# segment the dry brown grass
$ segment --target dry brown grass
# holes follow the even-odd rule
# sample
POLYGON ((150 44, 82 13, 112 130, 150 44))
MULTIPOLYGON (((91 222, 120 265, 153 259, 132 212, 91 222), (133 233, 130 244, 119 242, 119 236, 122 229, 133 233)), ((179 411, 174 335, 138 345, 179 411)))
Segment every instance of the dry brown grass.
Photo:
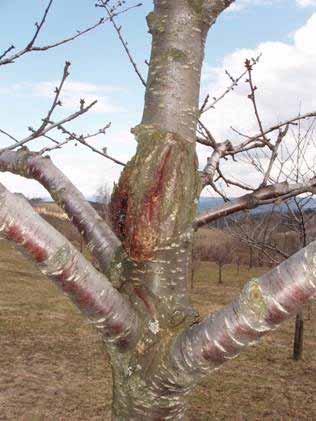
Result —
MULTIPOLYGON (((0 364, 0 420, 21 420, 26 421, 49 420, 102 420, 110 418, 111 395, 111 375, 109 363, 96 333, 82 318, 78 312, 56 288, 43 278, 34 265, 28 262, 4 241, 0 241, 0 265, 1 271, 0 294, 0 335, 1 341, 0 364)), ((316 306, 313 320, 306 322, 305 349, 303 361, 295 363, 290 359, 292 339, 293 321, 288 322, 277 332, 265 338, 260 345, 249 350, 238 358, 230 362, 201 385, 190 399, 190 420, 316 420, 315 388, 316 370, 316 306)), ((215 264, 201 263, 195 276, 195 289, 191 297, 202 315, 229 302, 238 292, 244 280, 261 272, 256 269, 250 273, 243 267, 238 277, 234 267, 226 267, 224 271, 224 286, 218 286, 215 264)))
MULTIPOLYGON (((229 362, 220 370, 216 372, 199 386, 190 401, 191 406, 190 417, 191 421, 222 420, 316 420, 316 306, 314 302, 312 309, 312 315, 311 320, 305 320, 305 347, 303 360, 295 363, 291 358, 294 323, 293 319, 282 325, 277 331, 265 337, 260 344, 250 348, 237 358, 229 362)), ((195 287, 192 296, 193 302, 199 309, 202 315, 206 315, 210 309, 214 311, 231 301, 239 292, 246 280, 267 271, 262 268, 253 270, 249 272, 248 268, 242 267, 238 276, 234 266, 226 266, 224 274, 224 286, 217 286, 216 266, 212 263, 202 262, 195 275, 195 287)))

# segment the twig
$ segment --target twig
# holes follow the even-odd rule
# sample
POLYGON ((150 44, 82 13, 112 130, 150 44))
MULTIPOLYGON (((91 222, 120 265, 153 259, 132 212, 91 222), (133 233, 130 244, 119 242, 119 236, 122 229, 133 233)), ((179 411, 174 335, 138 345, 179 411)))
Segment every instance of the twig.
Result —
POLYGON ((287 125, 284 130, 280 129, 278 137, 274 146, 273 145, 273 150, 266 173, 265 173, 261 186, 262 187, 266 186, 270 176, 273 166, 278 154, 278 150, 281 143, 288 131, 289 126, 287 125))
MULTIPOLYGON (((235 80, 227 71, 224 73, 229 74, 229 78, 233 81, 231 85, 227 87, 227 88, 221 95, 217 97, 213 97, 213 102, 207 106, 204 105, 205 101, 200 109, 200 115, 213 108, 215 108, 215 105, 221 100, 238 85, 239 81, 246 75, 248 71, 246 70, 242 72, 235 80)), ((257 64, 258 63, 260 59, 262 54, 259 54, 257 57, 252 59, 253 61, 253 65, 257 64)))
POLYGON ((256 118, 260 131, 262 137, 262 141, 272 150, 273 150, 271 144, 269 140, 264 133, 261 119, 259 115, 258 109, 256 101, 255 91, 257 90, 257 87, 253 84, 252 75, 253 66, 250 60, 246 58, 245 65, 248 75, 248 79, 245 81, 249 83, 249 84, 251 92, 248 96, 248 97, 251 101, 252 102, 256 118))
POLYGON ((67 61, 66 60, 65 64, 61 81, 58 87, 56 87, 54 92, 55 94, 52 104, 48 112, 46 117, 43 120, 43 122, 41 126, 34 132, 33 132, 36 138, 37 133, 41 134, 46 127, 49 123, 52 115, 56 107, 62 105, 61 101, 59 99, 63 86, 66 80, 70 73, 69 74, 69 70, 71 63, 67 61))
MULTIPOLYGON (((69 135, 70 139, 68 140, 75 140, 92 150, 94 152, 122 166, 125 166, 126 164, 119 160, 109 155, 105 150, 101 151, 93 146, 87 142, 86 141, 87 138, 90 138, 97 135, 97 134, 89 135, 86 137, 82 135, 75 135, 77 134, 71 132, 66 129, 61 125, 57 128, 62 131, 62 133, 69 135)), ((99 131, 98 135, 99 134, 104 133, 103 131, 99 131)))
POLYGON ((12 50, 16 47, 13 45, 12 45, 6 49, 0 56, 0 61, 12 50))
POLYGON ((15 142, 16 143, 18 143, 18 140, 9 133, 5 131, 2 129, 0 129, 0 133, 4 134, 5 135, 15 142))
POLYGON ((49 131, 75 119, 79 116, 84 114, 90 110, 97 102, 96 100, 95 100, 87 106, 59 121, 55 123, 53 122, 40 133, 37 132, 37 131, 30 128, 30 129, 33 133, 29 136, 14 144, 8 147, 4 148, 4 150, 12 150, 18 147, 20 147, 33 140, 39 137, 46 135, 49 131))

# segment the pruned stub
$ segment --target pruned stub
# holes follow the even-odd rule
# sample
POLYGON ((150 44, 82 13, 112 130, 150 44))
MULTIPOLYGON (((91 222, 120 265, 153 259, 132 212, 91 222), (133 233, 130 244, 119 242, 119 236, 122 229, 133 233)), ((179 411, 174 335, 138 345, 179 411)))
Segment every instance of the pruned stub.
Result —
POLYGON ((193 144, 172 133, 165 133, 155 130, 150 126, 138 126, 137 131, 138 149, 134 158, 129 162, 124 171, 119 183, 112 196, 111 207, 112 220, 117 233, 122 241, 127 252, 132 259, 139 261, 150 260, 156 251, 163 249, 191 224, 195 212, 198 183, 196 173, 197 160, 193 144), (186 183, 182 182, 185 177, 186 183))

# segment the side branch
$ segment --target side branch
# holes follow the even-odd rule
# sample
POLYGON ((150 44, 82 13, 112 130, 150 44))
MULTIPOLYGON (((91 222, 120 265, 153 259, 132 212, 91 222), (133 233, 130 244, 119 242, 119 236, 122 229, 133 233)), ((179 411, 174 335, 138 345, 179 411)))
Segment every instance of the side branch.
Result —
POLYGON ((236 300, 226 307, 214 314, 207 317, 201 322, 178 336, 171 350, 170 357, 170 363, 173 369, 182 385, 194 383, 212 370, 216 369, 227 361, 235 357, 248 346, 254 344, 264 335, 278 327, 279 324, 297 313, 304 304, 316 297, 316 242, 313 242, 271 271, 257 279, 253 279, 245 285, 244 290, 236 300))
POLYGON ((102 333, 105 340, 114 343, 123 351, 137 339, 138 325, 138 318, 126 299, 112 286, 105 276, 95 269, 69 241, 36 213, 27 201, 12 194, 0 183, 0 234, 17 244, 36 260, 41 271, 59 286, 102 333))
POLYGON ((49 157, 43 157, 24 148, 17 151, 12 151, 6 150, 0 154, 0 171, 6 171, 36 180, 43 185, 46 190, 50 193, 52 197, 65 211, 73 223, 77 228, 87 243, 88 247, 99 263, 101 270, 105 273, 115 253, 120 246, 120 242, 112 231, 91 205, 87 201, 82 194, 58 168, 53 163, 49 157))
POLYGON ((315 192, 316 188, 316 178, 313 178, 305 183, 289 184, 286 182, 278 183, 261 188, 249 194, 247 194, 231 202, 226 203, 223 205, 203 214, 196 219, 193 224, 195 229, 210 223, 216 220, 244 210, 249 210, 257 207, 263 205, 274 203, 279 200, 286 200, 292 197, 308 192, 315 192))

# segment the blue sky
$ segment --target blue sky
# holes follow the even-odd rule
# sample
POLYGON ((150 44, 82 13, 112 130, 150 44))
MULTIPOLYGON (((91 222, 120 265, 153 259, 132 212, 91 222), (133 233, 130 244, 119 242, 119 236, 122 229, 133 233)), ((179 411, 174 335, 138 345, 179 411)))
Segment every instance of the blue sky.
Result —
MULTIPOLYGON (((132 69, 110 24, 106 24, 68 45, 43 53, 33 53, 25 56, 12 65, 2 66, 0 76, 0 127, 19 137, 24 137, 28 126, 36 127, 47 110, 53 89, 60 78, 65 60, 72 61, 71 72, 65 94, 65 106, 59 116, 71 112, 82 96, 91 99, 98 98, 99 104, 95 110, 68 127, 87 133, 101 127, 110 121, 112 125, 107 135, 95 142, 98 147, 107 147, 110 153, 125 161, 129 159, 135 149, 135 143, 128 130, 141 120, 144 90, 132 69)), ((316 37, 316 21, 311 20, 316 9, 316 2, 312 0, 237 0, 234 9, 223 14, 210 32, 207 45, 203 79, 203 92, 220 90, 227 83, 222 75, 227 67, 236 74, 242 70, 243 54, 252 54, 264 48, 267 58, 258 77, 262 84, 267 83, 267 94, 262 103, 263 111, 267 110, 269 122, 275 114, 291 112, 299 101, 305 101, 308 107, 314 107, 313 95, 302 89, 290 97, 296 99, 290 108, 279 113, 279 109, 271 113, 271 104, 275 102, 274 83, 278 79, 278 89, 286 80, 283 67, 292 70, 286 77, 292 78, 293 68, 299 61, 303 88, 312 75, 311 63, 315 63, 316 53, 311 46, 307 52, 299 46, 314 33, 316 37), (301 29, 303 40, 300 45, 295 34, 301 29), (275 60, 272 53, 280 48, 280 55, 275 60), (284 64, 289 56, 294 56, 288 67, 284 64), (304 27, 308 27, 308 34, 304 35, 304 27)), ((86 195, 92 195, 102 183, 112 184, 119 176, 120 168, 115 165, 79 146, 68 145, 63 151, 53 152, 51 156, 58 165, 86 195)), ((31 37, 35 21, 39 19, 48 0, 0 0, 0 51, 12 43, 19 49, 31 37)), ((94 0, 55 0, 44 30, 37 44, 43 44, 60 39, 97 21, 102 15, 102 10, 94 7, 94 0)), ((150 36, 147 32, 145 16, 152 8, 152 1, 145 0, 143 7, 132 10, 118 20, 135 58, 145 76, 147 70, 143 60, 150 58, 150 36)), ((13 191, 20 191, 29 196, 47 194, 34 182, 6 174, 0 174, 0 181, 13 191)), ((224 113, 235 105, 237 98, 233 98, 219 116, 206 116, 206 120, 219 134, 226 133, 224 113)), ((243 122, 249 118, 241 112, 239 117, 238 106, 231 112, 243 122)), ((43 144, 38 141, 33 144, 34 149, 40 148, 43 144)), ((6 138, 0 137, 2 144, 7 145, 6 138)), ((291 84, 286 84, 285 97, 291 84)))

